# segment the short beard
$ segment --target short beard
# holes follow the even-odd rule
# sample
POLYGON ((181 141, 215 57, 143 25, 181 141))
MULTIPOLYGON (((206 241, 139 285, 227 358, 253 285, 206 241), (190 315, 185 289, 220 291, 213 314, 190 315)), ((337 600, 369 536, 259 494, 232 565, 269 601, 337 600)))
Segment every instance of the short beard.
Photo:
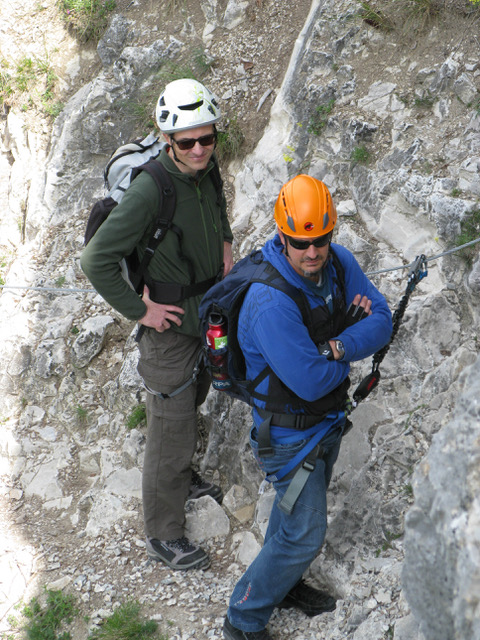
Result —
POLYGON ((304 277, 310 279, 317 277, 319 282, 323 275, 323 267, 315 271, 311 271, 307 272, 308 271, 302 271, 304 277))

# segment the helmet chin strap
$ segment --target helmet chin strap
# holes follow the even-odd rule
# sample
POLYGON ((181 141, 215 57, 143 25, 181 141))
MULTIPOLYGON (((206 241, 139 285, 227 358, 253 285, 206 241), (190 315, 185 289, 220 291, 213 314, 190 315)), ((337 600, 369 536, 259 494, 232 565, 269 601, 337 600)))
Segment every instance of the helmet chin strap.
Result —
POLYGON ((174 145, 171 143, 173 143, 173 139, 170 135, 170 142, 168 145, 167 153, 171 148, 173 154, 174 160, 178 163, 183 164, 181 165, 187 166, 183 161, 179 159, 175 151, 174 145))
MULTIPOLYGON (((178 157, 175 151, 175 146, 174 148, 173 142, 174 140, 172 135, 170 135, 169 138, 171 143, 167 143, 168 145, 167 153, 170 148, 172 150, 173 156, 175 161, 185 166, 189 166, 180 159, 178 157)), ((214 133, 218 132, 214 123, 213 128, 214 133)), ((216 148, 216 140, 215 142, 214 149, 216 148)))

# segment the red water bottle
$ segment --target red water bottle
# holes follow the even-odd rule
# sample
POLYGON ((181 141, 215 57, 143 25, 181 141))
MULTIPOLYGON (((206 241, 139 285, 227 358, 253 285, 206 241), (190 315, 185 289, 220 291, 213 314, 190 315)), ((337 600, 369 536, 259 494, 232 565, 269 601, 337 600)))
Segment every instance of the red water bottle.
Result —
POLYGON ((209 317, 209 325, 206 334, 206 343, 208 347, 208 354, 212 376, 212 385, 215 389, 222 390, 227 389, 231 387, 231 382, 228 375, 227 362, 227 328, 225 319, 220 313, 212 313, 209 317))

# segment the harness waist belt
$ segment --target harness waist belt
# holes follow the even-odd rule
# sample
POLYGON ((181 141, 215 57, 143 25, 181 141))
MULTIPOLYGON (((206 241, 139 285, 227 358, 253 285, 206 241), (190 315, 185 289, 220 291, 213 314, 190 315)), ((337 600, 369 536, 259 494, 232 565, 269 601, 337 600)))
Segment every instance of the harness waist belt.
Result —
POLYGON ((327 412, 321 415, 316 416, 300 414, 293 414, 273 413, 255 406, 255 408, 260 416, 264 420, 271 417, 270 422, 271 426, 276 426, 296 429, 301 430, 305 430, 322 421, 326 417, 327 412))
POLYGON ((206 280, 200 282, 187 285, 182 285, 174 283, 164 283, 147 279, 147 285, 150 290, 150 297, 154 302, 162 304, 172 304, 188 298, 203 294, 216 283, 217 277, 215 276, 206 280))

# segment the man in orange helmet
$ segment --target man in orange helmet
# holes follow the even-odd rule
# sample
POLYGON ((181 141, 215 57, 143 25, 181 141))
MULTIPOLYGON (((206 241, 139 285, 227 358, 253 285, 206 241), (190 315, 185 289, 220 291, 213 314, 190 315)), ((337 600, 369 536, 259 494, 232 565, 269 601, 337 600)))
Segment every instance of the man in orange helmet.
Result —
POLYGON ((282 290, 261 282, 250 284, 238 318, 238 340, 246 361, 247 379, 256 383, 251 444, 256 460, 277 492, 262 549, 234 588, 223 630, 226 640, 271 640, 266 625, 275 607, 297 607, 310 617, 335 608, 334 597, 308 585, 302 578, 323 544, 327 523, 326 494, 346 423, 346 407, 350 362, 368 357, 388 343, 392 329, 392 317, 385 299, 364 274, 351 252, 330 240, 338 217, 330 193, 322 182, 310 176, 298 175, 283 186, 275 206, 276 236, 262 247, 263 259, 269 261, 306 302, 308 321, 296 301, 282 290))

